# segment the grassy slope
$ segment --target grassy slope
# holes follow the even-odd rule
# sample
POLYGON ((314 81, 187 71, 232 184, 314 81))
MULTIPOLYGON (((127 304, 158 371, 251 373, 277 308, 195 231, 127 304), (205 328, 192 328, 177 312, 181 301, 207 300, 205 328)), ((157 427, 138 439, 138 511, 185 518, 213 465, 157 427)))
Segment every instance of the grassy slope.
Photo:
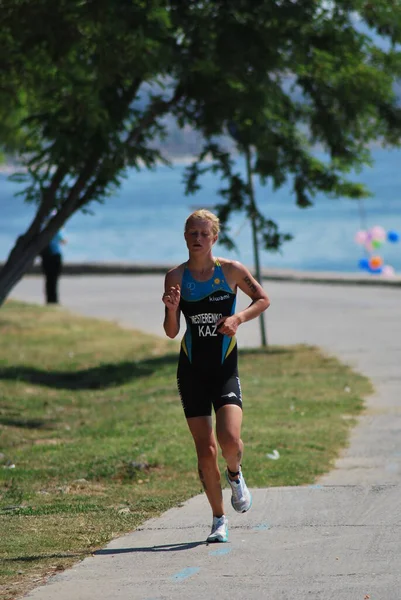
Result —
MULTIPOLYGON (((112 537, 135 528, 139 523, 202 491, 197 476, 195 453, 182 411, 175 384, 177 344, 134 331, 121 330, 112 324, 73 316, 58 308, 51 309, 9 302, 0 311, 0 432, 2 460, 16 465, 0 469, 0 585, 0 598, 13 598, 40 582, 48 574, 64 568, 104 544, 112 537)), ((241 351, 240 369, 245 411, 243 434, 246 450, 244 461, 248 485, 258 487, 312 483, 318 475, 327 471, 340 448, 346 444, 350 424, 363 407, 362 397, 371 391, 369 382, 332 358, 322 356, 316 348, 296 347, 241 351), (280 460, 271 460, 265 456, 275 448, 280 452, 280 460)))

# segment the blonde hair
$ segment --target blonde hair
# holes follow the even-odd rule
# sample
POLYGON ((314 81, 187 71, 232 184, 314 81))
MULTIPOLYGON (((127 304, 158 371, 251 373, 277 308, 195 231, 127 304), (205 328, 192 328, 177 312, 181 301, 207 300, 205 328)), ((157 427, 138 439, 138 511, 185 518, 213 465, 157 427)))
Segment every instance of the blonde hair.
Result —
POLYGON ((220 228, 220 223, 219 219, 215 214, 210 211, 206 209, 199 209, 190 214, 186 220, 185 225, 185 231, 187 230, 189 221, 192 219, 201 219, 209 221, 212 223, 212 229, 213 235, 218 235, 220 228))

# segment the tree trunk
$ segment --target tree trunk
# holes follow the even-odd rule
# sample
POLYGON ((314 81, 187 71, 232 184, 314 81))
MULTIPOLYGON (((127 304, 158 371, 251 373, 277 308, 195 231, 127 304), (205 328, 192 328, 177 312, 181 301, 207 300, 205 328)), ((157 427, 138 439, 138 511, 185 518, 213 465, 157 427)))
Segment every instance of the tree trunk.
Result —
POLYGON ((0 306, 2 305, 14 287, 29 269, 33 263, 37 254, 31 247, 24 248, 18 251, 18 241, 12 252, 6 263, 0 273, 0 306))
POLYGON ((6 262, 0 272, 0 308, 13 288, 30 268, 38 255, 46 246, 61 227, 56 220, 38 235, 32 235, 27 239, 27 234, 20 236, 10 253, 6 262))

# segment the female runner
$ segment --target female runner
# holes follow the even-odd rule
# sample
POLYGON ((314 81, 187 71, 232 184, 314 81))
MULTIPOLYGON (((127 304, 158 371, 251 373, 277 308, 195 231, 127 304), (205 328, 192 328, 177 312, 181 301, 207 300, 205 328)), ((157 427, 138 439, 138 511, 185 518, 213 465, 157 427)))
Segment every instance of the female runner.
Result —
POLYGON ((177 384, 187 422, 195 444, 198 460, 199 476, 213 513, 212 529, 207 542, 226 542, 228 538, 228 521, 224 509, 220 474, 217 458, 217 439, 227 466, 225 474, 232 491, 231 503, 235 511, 242 513, 248 511, 252 503, 252 497, 243 477, 241 466, 244 446, 241 437, 242 411, 242 396, 237 364, 237 353, 236 332, 240 325, 259 316, 270 304, 268 296, 246 267, 237 261, 214 257, 212 251, 220 230, 218 217, 209 211, 202 209, 191 214, 186 221, 184 235, 189 253, 188 261, 170 270, 165 276, 165 290, 162 299, 165 305, 164 329, 168 337, 175 338, 179 332, 181 311, 185 317, 187 329, 182 340, 177 373, 177 384), (238 287, 251 298, 251 304, 243 311, 235 312, 236 292, 238 287), (216 416, 216 437, 212 425, 212 405, 216 416))

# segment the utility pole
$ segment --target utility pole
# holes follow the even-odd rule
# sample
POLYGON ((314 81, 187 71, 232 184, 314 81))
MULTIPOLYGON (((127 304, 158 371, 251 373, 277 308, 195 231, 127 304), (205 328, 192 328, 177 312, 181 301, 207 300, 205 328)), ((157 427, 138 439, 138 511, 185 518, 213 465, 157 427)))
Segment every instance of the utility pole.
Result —
MULTIPOLYGON (((247 173, 247 180, 249 192, 249 197, 251 209, 251 222, 253 245, 255 269, 256 273, 256 278, 259 283, 262 284, 259 256, 259 246, 255 216, 256 218, 256 206, 253 182, 251 162, 251 153, 249 145, 245 146, 245 150, 247 173)), ((261 337, 262 347, 267 347, 267 341, 265 321, 265 315, 263 311, 259 317, 261 337)))

